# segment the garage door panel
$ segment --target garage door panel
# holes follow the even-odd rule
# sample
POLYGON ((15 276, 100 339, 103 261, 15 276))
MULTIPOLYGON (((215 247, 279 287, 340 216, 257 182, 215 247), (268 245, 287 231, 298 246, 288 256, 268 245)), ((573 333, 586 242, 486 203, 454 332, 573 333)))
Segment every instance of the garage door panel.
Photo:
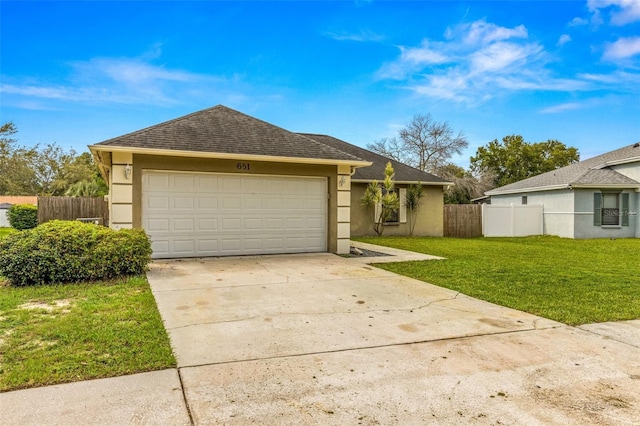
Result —
POLYGON ((170 186, 169 181, 171 177, 167 174, 158 174, 148 175, 148 174, 143 176, 143 184, 146 184, 147 187, 152 187, 159 190, 169 190, 170 186))
POLYGON ((173 240, 173 251, 178 254, 184 253, 186 254, 193 253, 195 248, 195 244, 194 240, 190 239, 185 239, 181 240, 173 240))
POLYGON ((240 209, 242 206, 242 201, 240 197, 236 197, 224 196, 219 199, 220 203, 220 208, 225 209, 240 209))
POLYGON ((193 210, 194 206, 194 198, 190 196, 190 197, 189 197, 176 196, 172 198, 172 208, 175 210, 183 210, 181 209, 193 210))
POLYGON ((195 176, 186 174, 180 175, 173 175, 172 190, 178 191, 191 192, 195 190, 195 176))
POLYGON ((263 222, 262 218, 245 218, 243 222, 243 228, 246 230, 259 230, 263 229, 263 222))
POLYGON ((198 175, 196 183, 197 189, 202 192, 216 192, 218 189, 218 176, 198 175))
POLYGON ((158 209, 163 210, 164 210, 168 209, 170 200, 169 201, 169 197, 163 196, 152 196, 154 197, 149 197, 147 200, 146 206, 148 210, 158 209))
POLYGON ((152 241, 151 247, 155 256, 165 257, 165 256, 170 254, 169 247, 169 241, 165 239, 156 239, 152 241))
POLYGON ((306 218, 305 221, 305 225, 304 225, 306 229, 315 230, 319 231, 320 229, 321 231, 324 227, 324 222, 323 218, 306 218))
POLYGON ((262 199, 258 198, 247 198, 242 200, 243 204, 243 208, 246 210, 261 210, 263 204, 262 199))
POLYGON ((155 233, 160 232, 167 232, 171 230, 170 225, 170 221, 167 217, 167 219, 150 219, 148 220, 145 228, 147 232, 151 232, 155 233))
POLYGON ((198 231, 200 232, 204 232, 217 231, 218 229, 218 221, 217 219, 201 218, 197 220, 198 231))
POLYGON ((218 199, 207 195, 203 195, 197 198, 197 205, 199 210, 214 210, 218 208, 218 199))
POLYGON ((201 252, 207 252, 214 253, 218 251, 218 240, 216 239, 199 239, 197 242, 198 251, 201 252))
POLYGON ((300 230, 304 229, 304 223, 305 221, 303 217, 290 217, 286 219, 286 229, 291 230, 300 230))
POLYGON ((186 218, 183 218, 179 219, 175 219, 173 222, 173 230, 178 231, 194 231, 195 229, 195 221, 194 219, 186 218))
POLYGON ((305 209, 315 211, 319 211, 326 202, 326 199, 321 199, 315 198, 317 199, 310 198, 312 199, 308 199, 304 200, 305 202, 305 209))
POLYGON ((284 219, 282 218, 274 218, 270 217, 272 218, 265 218, 264 221, 264 229, 270 231, 280 231, 284 230, 284 219))
POLYGON ((158 172, 143 171, 143 226, 150 235, 155 257, 185 257, 321 251, 326 251, 327 200, 326 178, 315 178, 219 175, 202 173, 158 172))
POLYGON ((237 177, 233 176, 227 176, 225 177, 220 177, 221 184, 220 189, 223 193, 237 193, 241 192, 242 186, 242 180, 237 177))

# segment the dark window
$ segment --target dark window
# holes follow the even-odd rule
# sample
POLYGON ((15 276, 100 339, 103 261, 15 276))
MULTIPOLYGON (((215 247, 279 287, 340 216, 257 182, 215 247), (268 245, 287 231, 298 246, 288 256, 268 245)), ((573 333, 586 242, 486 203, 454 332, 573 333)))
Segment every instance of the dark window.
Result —
POLYGON ((601 221, 602 225, 620 225, 619 194, 613 193, 602 193, 602 211, 601 213, 602 217, 601 221))
MULTIPOLYGON (((389 218, 387 219, 386 223, 399 223, 399 209, 393 209, 390 214, 389 218)), ((399 198, 399 194, 397 189, 392 189, 390 192, 396 194, 399 198)), ((383 190, 383 194, 387 192, 383 190)))
POLYGON ((594 225, 599 226, 629 226, 629 193, 622 193, 604 192, 602 193, 594 193, 594 225))
POLYGON ((522 205, 527 205, 528 203, 528 196, 524 195, 526 196, 522 196, 522 205))

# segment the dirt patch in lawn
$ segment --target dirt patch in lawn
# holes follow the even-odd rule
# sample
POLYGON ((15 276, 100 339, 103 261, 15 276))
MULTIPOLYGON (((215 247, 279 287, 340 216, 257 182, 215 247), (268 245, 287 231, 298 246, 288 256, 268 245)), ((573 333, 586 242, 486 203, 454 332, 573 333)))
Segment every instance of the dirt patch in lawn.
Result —
POLYGON ((70 307, 72 302, 70 299, 58 299, 60 300, 49 301, 51 302, 34 301, 30 301, 18 306, 19 309, 32 310, 44 310, 48 312, 52 312, 56 310, 62 309, 61 312, 66 313, 70 312, 69 309, 63 309, 70 307))

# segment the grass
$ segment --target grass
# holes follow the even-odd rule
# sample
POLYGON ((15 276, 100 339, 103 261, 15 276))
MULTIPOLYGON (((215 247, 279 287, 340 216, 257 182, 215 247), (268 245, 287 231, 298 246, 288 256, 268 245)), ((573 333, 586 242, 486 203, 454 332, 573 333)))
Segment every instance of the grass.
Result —
POLYGON ((173 367, 176 363, 163 325, 147 280, 143 275, 117 281, 30 287, 13 287, 6 283, 0 284, 0 391, 4 391, 104 377, 108 377, 173 367))
POLYGON ((450 238, 385 237, 358 238, 361 241, 444 257, 448 260, 392 263, 375 265, 381 268, 454 290, 470 296, 544 317, 571 325, 600 322, 636 319, 640 318, 640 239, 621 239, 575 240, 550 237, 454 239, 450 238))

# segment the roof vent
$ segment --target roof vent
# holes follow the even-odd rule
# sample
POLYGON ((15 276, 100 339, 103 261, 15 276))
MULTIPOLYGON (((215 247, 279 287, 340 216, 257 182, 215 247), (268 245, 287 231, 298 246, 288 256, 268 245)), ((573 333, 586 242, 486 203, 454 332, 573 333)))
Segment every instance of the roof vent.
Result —
POLYGON ((638 142, 634 144, 633 147, 636 148, 640 147, 640 142, 638 142))

